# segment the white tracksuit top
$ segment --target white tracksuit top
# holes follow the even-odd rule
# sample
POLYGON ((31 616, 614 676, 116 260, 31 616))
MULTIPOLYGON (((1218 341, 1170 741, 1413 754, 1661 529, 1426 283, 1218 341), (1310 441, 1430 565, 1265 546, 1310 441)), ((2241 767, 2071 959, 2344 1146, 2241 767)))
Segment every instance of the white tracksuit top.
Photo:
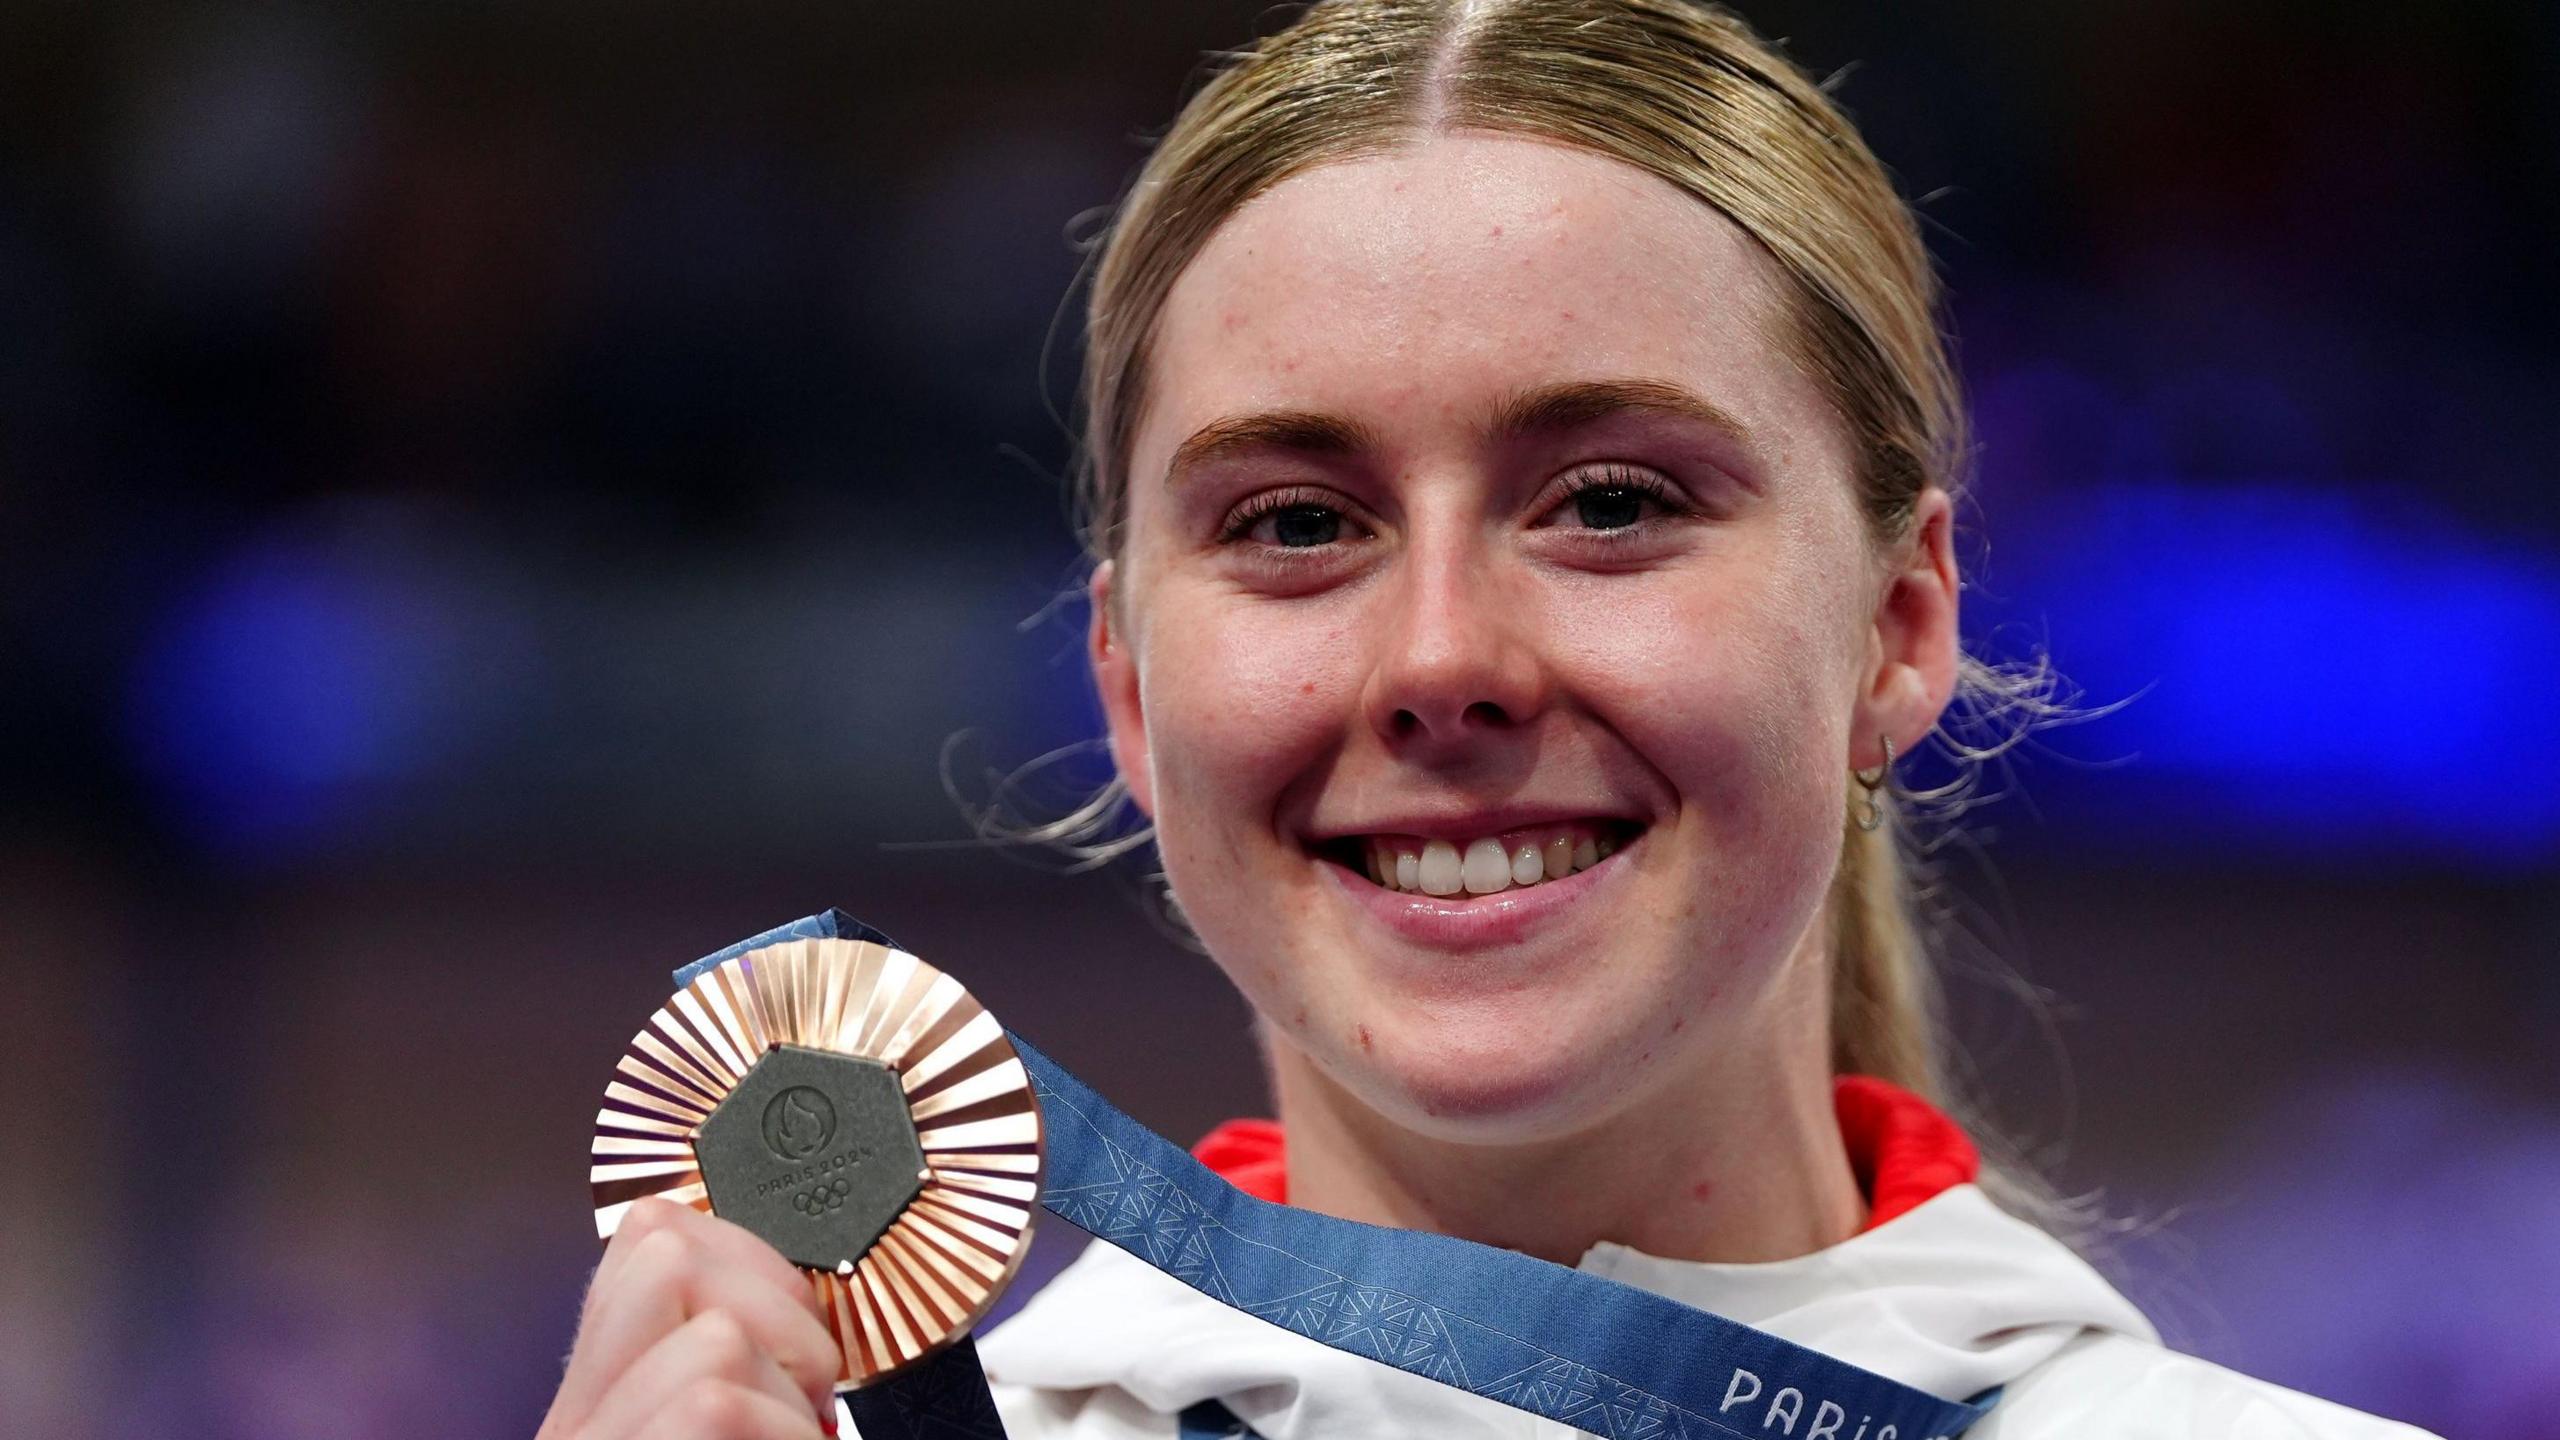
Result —
MULTIPOLYGON (((1770 1263, 1712 1264, 1659 1259, 1611 1243, 1593 1246, 1577 1267, 1746 1323, 1945 1398, 1967 1398, 1997 1384, 2005 1393, 1972 1440, 2424 1440, 2424 1432, 2278 1387, 2164 1348, 2140 1312, 2063 1243, 1996 1207, 1978 1187, 1963 1183, 1845 1242, 1803 1257, 1770 1263)), ((1014 1440, 1169 1440, 1180 1410, 1216 1398, 1266 1440, 1402 1440, 1406 1437, 1573 1440, 1583 1432, 1322 1344, 1221 1305, 1111 1246, 1098 1241, 980 1346, 998 1406, 1014 1440)), ((1745 1434, 1785 1434, 1753 1415, 1745 1434)))

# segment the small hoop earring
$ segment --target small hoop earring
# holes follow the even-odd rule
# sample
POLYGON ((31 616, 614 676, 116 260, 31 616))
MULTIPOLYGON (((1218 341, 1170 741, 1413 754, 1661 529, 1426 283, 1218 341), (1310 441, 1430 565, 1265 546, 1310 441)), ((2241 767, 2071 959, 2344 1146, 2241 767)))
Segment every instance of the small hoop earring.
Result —
POLYGON ((1885 759, 1871 771, 1852 769, 1852 777, 1866 791, 1861 809, 1854 820, 1861 832, 1873 832, 1883 825, 1884 813, 1876 794, 1890 785, 1894 760, 1894 745, 1889 735, 1879 737, 1885 759))

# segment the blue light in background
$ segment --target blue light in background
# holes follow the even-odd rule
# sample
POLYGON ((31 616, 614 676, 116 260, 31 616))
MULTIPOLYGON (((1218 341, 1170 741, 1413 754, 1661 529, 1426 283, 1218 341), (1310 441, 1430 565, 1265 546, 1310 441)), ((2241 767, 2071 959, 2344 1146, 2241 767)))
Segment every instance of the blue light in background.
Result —
POLYGON ((2560 561, 2462 532, 2427 514, 2302 485, 2211 488, 2129 483, 2040 499, 2000 549, 1999 618, 2042 617, 2058 664, 2097 704, 2142 693, 2072 750, 2127 756, 2131 762, 2080 788, 2131 818, 2167 822, 2227 849, 2387 852, 2530 863, 2560 852, 2560 809, 2548 768, 2560 753, 2560 561))
POLYGON ((344 838, 364 825, 368 798, 421 776, 453 746, 459 721, 483 701, 460 663, 470 639, 442 583, 376 534, 323 529, 257 539, 224 557, 178 599, 136 659, 126 696, 126 734, 140 770, 156 784, 181 828, 221 849, 245 855, 306 850, 344 838))

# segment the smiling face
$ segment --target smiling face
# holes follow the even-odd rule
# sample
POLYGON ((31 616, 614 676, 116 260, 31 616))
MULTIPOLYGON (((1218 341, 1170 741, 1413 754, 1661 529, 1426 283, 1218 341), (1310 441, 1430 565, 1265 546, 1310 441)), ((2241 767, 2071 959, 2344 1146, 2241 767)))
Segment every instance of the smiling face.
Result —
POLYGON ((1582 1129, 1726 1065, 1828 1065, 1822 905, 1839 856, 1850 765, 1872 762, 1879 728, 1908 748, 1952 686, 1953 583, 1938 492, 1921 505, 1924 570, 1946 581, 1937 601, 1902 584, 1865 532, 1852 495, 1853 453, 1819 386, 1788 355, 1784 277, 1732 222, 1658 179, 1591 152, 1519 138, 1459 133, 1299 173, 1232 215, 1177 281, 1163 311, 1130 462, 1123 549, 1099 577, 1095 661, 1120 767, 1149 815, 1181 910, 1269 1028, 1280 1064, 1307 1064, 1396 1124, 1449 1138, 1525 1140, 1582 1129))

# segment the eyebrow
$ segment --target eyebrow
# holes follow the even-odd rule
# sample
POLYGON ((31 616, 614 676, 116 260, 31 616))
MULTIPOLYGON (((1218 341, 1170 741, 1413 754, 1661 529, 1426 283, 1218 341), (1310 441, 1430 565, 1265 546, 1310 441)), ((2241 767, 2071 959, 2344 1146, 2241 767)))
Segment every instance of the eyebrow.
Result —
POLYGON ((1513 439, 1570 429, 1623 412, 1649 413, 1703 424, 1756 454, 1746 428, 1730 412, 1682 386, 1658 380, 1628 379, 1566 382, 1524 391, 1508 399, 1496 410, 1490 431, 1500 438, 1513 439))
MULTIPOLYGON (((1563 382, 1518 392, 1497 406, 1486 428, 1495 439, 1514 440, 1565 431, 1621 413, 1646 413, 1699 423, 1715 430, 1755 457, 1760 453, 1743 425, 1728 411, 1685 387, 1659 380, 1617 379, 1563 382)), ((1191 469, 1234 455, 1264 448, 1314 455, 1346 455, 1377 447, 1378 437, 1370 427, 1344 417, 1302 410, 1281 410, 1217 419, 1197 430, 1176 448, 1167 466, 1168 482, 1178 484, 1191 469)))
POLYGON ((1174 452, 1166 469, 1169 482, 1177 483, 1192 469, 1238 453, 1261 449, 1280 449, 1320 455, 1346 455, 1375 447, 1377 438, 1371 429, 1352 420, 1315 412, 1291 410, 1266 412, 1222 419, 1207 424, 1185 439, 1174 452))

